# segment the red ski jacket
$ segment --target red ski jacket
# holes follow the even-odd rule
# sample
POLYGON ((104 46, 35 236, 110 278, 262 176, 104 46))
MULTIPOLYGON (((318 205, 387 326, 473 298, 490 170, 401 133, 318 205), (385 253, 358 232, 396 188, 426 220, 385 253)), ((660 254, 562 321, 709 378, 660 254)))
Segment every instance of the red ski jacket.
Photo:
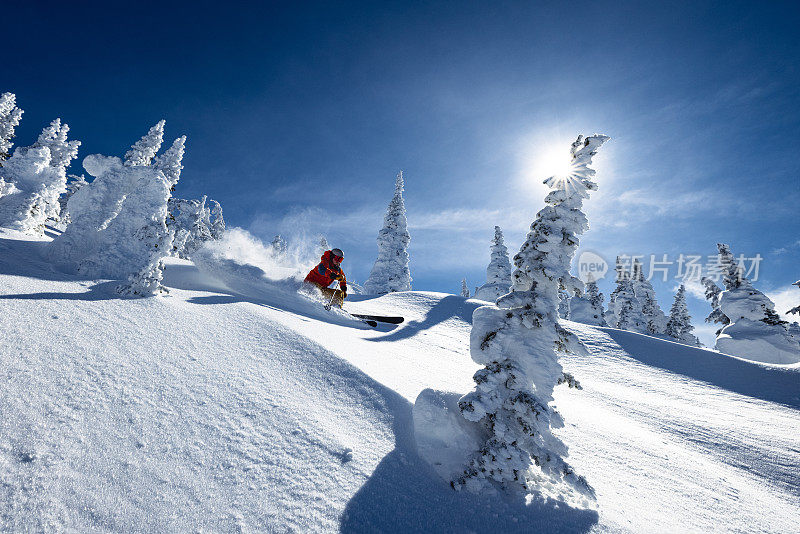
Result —
POLYGON ((332 252, 329 250, 324 252, 320 263, 306 275, 305 281, 315 284, 322 288, 326 288, 336 280, 339 280, 339 284, 342 291, 347 291, 347 285, 345 276, 339 265, 334 262, 332 252))

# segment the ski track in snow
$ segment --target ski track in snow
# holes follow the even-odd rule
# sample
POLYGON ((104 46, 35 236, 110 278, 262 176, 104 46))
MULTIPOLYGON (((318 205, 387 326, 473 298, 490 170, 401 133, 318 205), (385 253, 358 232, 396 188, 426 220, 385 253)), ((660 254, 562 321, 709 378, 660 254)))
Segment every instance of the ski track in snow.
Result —
POLYGON ((596 487, 599 513, 537 503, 526 507, 498 499, 455 493, 415 454, 410 405, 424 387, 467 393, 476 366, 468 356, 471 313, 482 302, 439 293, 409 292, 372 299, 357 297, 346 305, 353 312, 405 316, 406 323, 369 329, 340 316, 330 316, 267 291, 244 297, 182 260, 170 260, 167 273, 170 296, 143 300, 119 300, 113 293, 116 282, 75 279, 56 272, 37 257, 44 243, 2 232, 0 248, 0 531, 237 532, 490 532, 792 532, 800 522, 800 375, 798 369, 759 365, 641 335, 566 322, 587 344, 592 357, 566 356, 563 366, 580 380, 584 390, 556 389, 556 402, 567 424, 558 432, 570 448, 570 463, 596 487))

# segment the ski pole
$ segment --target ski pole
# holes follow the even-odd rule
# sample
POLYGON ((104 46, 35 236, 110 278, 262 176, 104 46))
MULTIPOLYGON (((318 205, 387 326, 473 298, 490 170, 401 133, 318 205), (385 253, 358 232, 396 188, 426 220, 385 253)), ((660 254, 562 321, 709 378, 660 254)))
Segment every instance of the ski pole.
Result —
POLYGON ((336 293, 335 294, 335 290, 334 289, 331 295, 331 298, 329 302, 325 307, 326 310, 330 310, 332 306, 332 303, 336 293))

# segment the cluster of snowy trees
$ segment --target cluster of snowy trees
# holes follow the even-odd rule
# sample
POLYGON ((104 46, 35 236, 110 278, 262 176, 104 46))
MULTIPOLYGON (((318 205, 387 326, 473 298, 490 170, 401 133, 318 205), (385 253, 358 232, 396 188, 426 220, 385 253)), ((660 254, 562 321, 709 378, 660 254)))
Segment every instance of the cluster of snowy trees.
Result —
POLYGON ((527 494, 540 486, 555 486, 589 499, 594 499, 593 489, 564 460, 568 448, 550 429, 563 426, 562 418, 551 404, 554 387, 560 383, 579 386, 572 376, 565 373, 558 361, 559 353, 566 351, 586 351, 578 339, 558 324, 559 291, 564 288, 579 289, 584 285, 569 273, 570 264, 578 245, 578 236, 588 228, 588 221, 581 210, 583 201, 597 186, 593 180, 595 172, 589 166, 596 151, 608 138, 602 134, 585 137, 580 136, 571 146, 573 176, 547 179, 545 183, 552 189, 545 199, 547 205, 537 214, 526 240, 515 257, 510 291, 497 299, 496 305, 480 307, 474 313, 470 343, 472 359, 483 366, 474 376, 475 388, 458 402, 463 417, 478 426, 486 437, 484 444, 473 456, 461 475, 451 482, 454 488, 475 491, 502 489, 517 489, 527 494))
POLYGON ((58 221, 61 210, 59 198, 66 190, 67 180, 66 169, 77 155, 80 142, 67 140, 69 127, 58 119, 53 120, 50 125, 44 128, 35 143, 26 147, 17 147, 10 153, 15 130, 19 124, 23 111, 16 106, 16 96, 11 93, 4 93, 0 98, 0 226, 38 235, 44 235, 45 225, 49 220, 58 221))
MULTIPOLYGON (((590 278, 585 285, 571 283, 559 288, 558 299, 558 313, 560 318, 598 326, 608 326, 647 334, 666 335, 678 341, 696 346, 700 343, 692 333, 693 328, 685 301, 685 289, 679 291, 669 317, 664 314, 659 305, 652 285, 644 276, 641 262, 634 261, 630 270, 624 269, 618 257, 617 262, 617 286, 611 296, 608 311, 603 308, 604 297, 594 280, 590 278), (668 332, 667 327, 671 320, 672 325, 668 332)), ((475 298, 488 301, 496 301, 511 290, 511 268, 501 229, 495 225, 495 235, 491 245, 491 259, 487 271, 487 283, 476 289, 475 298)), ((465 282, 461 296, 469 296, 466 287, 465 282)))
MULTIPOLYGON (((723 291, 712 279, 704 278, 705 295, 713 308, 706 321, 723 325, 717 332, 715 348, 725 354, 771 363, 786 364, 800 362, 800 338, 797 334, 798 329, 795 322, 791 325, 780 318, 772 301, 760 291, 756 289, 746 277, 742 266, 738 265, 728 244, 718 243, 718 262, 722 272, 723 291)), ((788 311, 788 313, 800 313, 800 307, 788 311)))
POLYGON ((68 126, 57 119, 44 129, 35 143, 28 147, 17 147, 10 156, 11 140, 23 112, 16 107, 14 94, 4 93, 0 101, 0 226, 43 236, 46 223, 62 231, 48 246, 47 256, 58 267, 67 272, 89 277, 127 280, 118 288, 119 294, 131 296, 150 296, 162 291, 163 261, 166 256, 173 255, 188 258, 206 241, 220 238, 225 228, 220 205, 216 201, 175 199, 171 196, 181 175, 186 136, 178 137, 169 148, 159 155, 163 140, 165 121, 160 121, 121 158, 94 154, 84 158, 83 167, 93 179, 90 183, 82 176, 67 176, 66 169, 77 155, 80 142, 67 140, 68 126))

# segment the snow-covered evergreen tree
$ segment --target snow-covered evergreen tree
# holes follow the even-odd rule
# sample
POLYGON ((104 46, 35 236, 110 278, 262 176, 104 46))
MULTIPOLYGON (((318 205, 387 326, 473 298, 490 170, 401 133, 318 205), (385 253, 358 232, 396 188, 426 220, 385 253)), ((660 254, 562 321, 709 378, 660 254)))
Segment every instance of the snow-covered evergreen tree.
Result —
MULTIPOLYGON (((173 254, 184 259, 190 259, 193 255, 205 242, 219 238, 214 235, 213 229, 217 221, 214 217, 221 217, 221 207, 216 214, 213 208, 207 204, 207 197, 203 196, 200 200, 190 200, 175 198, 170 198, 168 203, 169 215, 167 221, 167 225, 174 237, 172 245, 173 254)), ((218 203, 210 200, 218 207, 218 203)), ((224 220, 222 224, 224 229, 224 220)))
POLYGON ((467 285, 466 278, 462 279, 461 290, 461 296, 465 298, 470 298, 470 292, 467 285))
POLYGON ((407 251, 410 240, 410 236, 407 229, 406 211, 402 194, 405 189, 402 170, 396 177, 395 193, 388 207, 384 220, 383 228, 379 232, 377 240, 378 248, 378 255, 370 274, 364 285, 365 293, 370 294, 383 294, 400 291, 411 291, 411 279, 409 267, 409 256, 407 251))
MULTIPOLYGON (((10 155, 10 151, 16 128, 19 124, 23 111, 16 106, 16 97, 13 93, 7 92, 0 95, 0 168, 4 162, 10 155)), ((0 187, 0 195, 2 195, 2 187, 0 187)))
POLYGON ((59 224, 59 228, 63 231, 70 222, 69 211, 68 213, 67 205, 70 198, 82 187, 88 184, 84 175, 79 176, 70 174, 67 177, 66 192, 59 197, 59 205, 60 209, 58 218, 59 224))
MULTIPOLYGON (((730 323, 729 318, 719 309, 719 297, 722 292, 722 290, 714 281, 707 277, 702 277, 701 282, 704 288, 704 293, 705 297, 709 302, 712 308, 712 310, 705 319, 705 322, 712 323, 718 323, 724 326, 730 323)), ((719 335, 721 328, 714 334, 719 335)))
POLYGON ((128 279, 127 283, 118 289, 122 295, 146 296, 160 292, 164 257, 170 253, 172 246, 172 235, 166 224, 171 188, 179 177, 183 140, 179 139, 159 160, 151 164, 162 142, 164 121, 161 121, 127 151, 124 163, 120 158, 97 155, 90 155, 84 159, 83 166, 94 179, 91 183, 82 187, 68 200, 67 207, 72 221, 62 234, 51 243, 49 253, 52 260, 63 269, 90 277, 128 279))
POLYGON ((666 327, 667 318, 658 304, 656 295, 653 286, 644 276, 642 264, 637 260, 635 260, 632 280, 634 293, 639 302, 638 310, 641 310, 641 317, 639 321, 643 326, 644 330, 642 333, 651 334, 663 334, 666 327))
POLYGON ((490 246, 491 258, 486 271, 486 283, 480 287, 476 289, 474 297, 478 299, 494 302, 501 296, 509 292, 511 285, 511 273, 512 271, 507 248, 504 243, 504 237, 500 226, 494 226, 495 234, 490 246))
POLYGON ((164 133, 165 121, 163 119, 150 128, 147 134, 134 144, 126 153, 124 157, 124 166, 149 166, 162 145, 164 133))
POLYGON ((800 362, 800 345, 796 339, 789 334, 786 321, 781 320, 774 308, 774 303, 761 292, 754 288, 744 275, 743 270, 737 263, 727 244, 718 244, 719 262, 722 268, 725 290, 719 296, 719 309, 731 321, 719 331, 716 340, 716 349, 726 354, 763 362, 785 364, 800 362))
POLYGON ((571 298, 569 302, 569 319, 576 322, 599 326, 608 326, 604 318, 603 295, 600 291, 595 280, 589 275, 583 295, 576 295, 571 298))
POLYGON ((605 315, 606 322, 612 327, 625 330, 629 330, 642 333, 646 331, 646 324, 643 319, 640 301, 636 297, 634 289, 633 274, 630 270, 625 269, 618 256, 615 269, 617 274, 616 281, 617 285, 610 297, 609 308, 605 315), (627 309, 623 320, 622 309, 627 309))
POLYGON ((700 346, 699 340, 691 333, 694 329, 691 323, 691 317, 688 312, 685 295, 685 286, 681 285, 676 294, 670 313, 669 319, 666 325, 664 333, 676 340, 687 345, 700 346))
MULTIPOLYGON (((174 140, 173 144, 162 154, 156 157, 153 163, 154 167, 162 171, 172 186, 172 191, 179 179, 183 168, 182 161, 185 151, 186 136, 184 135, 174 140)), ((163 139, 163 123, 161 131, 163 139)))
POLYGON ((17 147, 11 157, 3 163, 2 172, 5 182, 13 183, 15 190, 13 194, 4 194, 0 200, 0 225, 43 236, 46 220, 58 221, 60 210, 59 198, 66 189, 66 168, 77 155, 80 141, 67 141, 68 126, 56 118, 49 126, 44 129, 35 143, 28 147, 17 147))
POLYGON ((564 425, 561 417, 551 404, 554 385, 563 382, 578 386, 574 378, 565 374, 557 358, 561 351, 585 351, 578 338, 558 325, 558 290, 571 284, 570 264, 578 245, 578 238, 589 226, 581 209, 583 201, 598 186, 592 181, 595 171, 588 167, 595 152, 608 138, 602 135, 586 137, 580 136, 572 145, 572 173, 566 177, 552 177, 544 182, 552 189, 545 199, 546 207, 539 211, 525 242, 515 257, 512 291, 498 300, 496 305, 480 307, 474 312, 471 336, 471 353, 474 361, 485 366, 473 376, 477 387, 458 402, 464 418, 481 426, 488 437, 483 447, 477 451, 462 475, 452 482, 454 489, 465 487, 472 491, 497 488, 518 489, 526 493, 536 491, 539 484, 592 499, 595 494, 583 477, 578 476, 564 460, 568 449, 550 430, 564 425))
POLYGON ((222 238, 226 229, 226 225, 224 220, 223 213, 220 203, 212 199, 208 201, 210 206, 211 230, 212 239, 218 240, 222 238))

